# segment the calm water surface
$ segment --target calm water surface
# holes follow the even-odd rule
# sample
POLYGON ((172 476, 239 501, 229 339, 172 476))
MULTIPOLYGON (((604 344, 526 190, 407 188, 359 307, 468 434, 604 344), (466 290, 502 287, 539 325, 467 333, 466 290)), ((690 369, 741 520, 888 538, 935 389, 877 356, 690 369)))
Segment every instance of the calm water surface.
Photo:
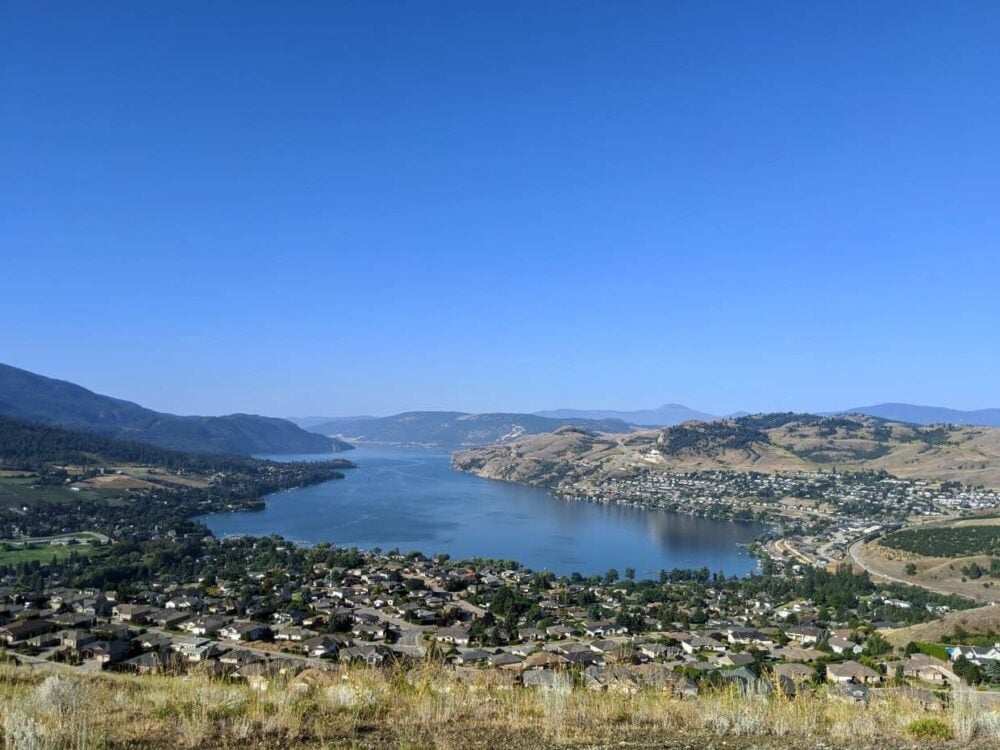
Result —
MULTIPOLYGON (((326 541, 343 546, 421 551, 428 554, 447 553, 453 558, 487 557, 516 560, 534 569, 566 574, 576 571, 589 575, 633 566, 641 577, 655 577, 660 569, 707 567, 711 570, 743 575, 757 567, 743 546, 764 530, 759 524, 714 520, 661 511, 561 500, 540 489, 489 480, 450 470, 448 452, 362 447, 346 455, 358 465, 346 478, 269 496, 265 510, 207 515, 202 519, 219 537, 237 534, 265 535, 275 533, 294 541, 308 543, 326 541)), ((316 460, 330 456, 297 456, 295 460, 316 460)))

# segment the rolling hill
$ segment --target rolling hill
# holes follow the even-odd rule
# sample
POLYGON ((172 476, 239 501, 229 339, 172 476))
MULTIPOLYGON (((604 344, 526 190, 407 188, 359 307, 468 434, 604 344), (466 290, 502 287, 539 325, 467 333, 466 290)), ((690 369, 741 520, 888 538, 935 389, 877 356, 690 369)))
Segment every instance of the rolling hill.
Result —
POLYGON ((72 383, 46 377, 0 363, 0 415, 184 451, 248 455, 266 454, 324 453, 349 449, 349 444, 306 431, 286 420, 246 414, 237 414, 215 417, 181 416, 153 411, 134 403, 98 394, 72 383))
POLYGON ((477 448, 454 455, 453 466, 489 478, 553 488, 566 484, 601 480, 612 475, 628 476, 642 470, 661 471, 685 471, 719 469, 766 472, 824 470, 885 470, 900 477, 920 477, 1000 488, 1000 430, 975 427, 952 428, 915 426, 864 416, 827 417, 790 413, 755 415, 711 422, 691 422, 658 430, 645 430, 624 434, 598 434, 567 427, 550 434, 527 436, 506 445, 477 448))
POLYGON ((580 427, 591 431, 625 433, 633 428, 622 420, 556 419, 529 414, 503 413, 472 414, 463 412, 421 411, 403 413, 383 418, 338 419, 310 427, 312 431, 327 435, 332 435, 354 442, 404 446, 449 447, 479 446, 509 442, 525 435, 547 433, 567 425, 580 427))

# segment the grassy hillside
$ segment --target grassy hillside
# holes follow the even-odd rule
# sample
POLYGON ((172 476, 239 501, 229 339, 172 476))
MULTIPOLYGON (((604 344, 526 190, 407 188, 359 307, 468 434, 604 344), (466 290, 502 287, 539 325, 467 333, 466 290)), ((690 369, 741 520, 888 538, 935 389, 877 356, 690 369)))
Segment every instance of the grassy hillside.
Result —
POLYGON ((348 444, 304 430, 286 420, 245 414, 237 414, 219 417, 179 416, 154 411, 130 402, 94 393, 75 384, 49 378, 0 363, 0 415, 53 425, 185 451, 240 454, 323 453, 351 448, 348 444))
POLYGON ((509 444, 467 451, 454 456, 455 467, 493 478, 552 487, 568 476, 582 478, 631 473, 638 469, 685 471, 711 469, 751 470, 760 472, 826 470, 883 470, 900 477, 923 477, 991 487, 1000 487, 1000 429, 969 427, 923 427, 862 416, 827 417, 788 413, 756 415, 711 422, 691 422, 660 430, 646 430, 628 434, 602 435, 566 428, 550 434, 524 437, 509 444))
POLYGON ((140 677, 100 674, 85 678, 0 666, 0 707, 6 748, 13 750, 97 747, 112 748, 499 748, 511 749, 633 747, 696 750, 724 747, 788 750, 805 747, 851 747, 859 750, 909 748, 960 747, 976 750, 994 747, 1000 735, 1000 710, 984 707, 970 694, 962 694, 946 710, 932 715, 906 694, 882 694, 866 706, 836 697, 826 685, 792 699, 760 691, 725 689, 682 700, 654 688, 632 694, 574 689, 545 690, 512 688, 499 672, 450 671, 431 666, 388 670, 345 668, 330 672, 310 671, 233 684, 203 677, 140 677))

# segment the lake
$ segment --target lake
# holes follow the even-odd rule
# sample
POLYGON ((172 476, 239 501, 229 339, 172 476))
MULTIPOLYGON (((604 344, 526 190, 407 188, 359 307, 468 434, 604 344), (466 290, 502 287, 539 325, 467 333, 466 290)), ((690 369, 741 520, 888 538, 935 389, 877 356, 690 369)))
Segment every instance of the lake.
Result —
MULTIPOLYGON (((451 470, 447 451, 360 447, 346 455, 359 466, 346 472, 346 479, 270 495, 265 510, 207 515, 201 518, 217 536, 278 534, 297 543, 331 542, 337 545, 449 554, 453 559, 484 557, 515 560, 535 570, 549 569, 557 574, 602 573, 611 568, 635 567, 639 577, 655 577, 661 569, 707 567, 713 572, 744 575, 757 567, 744 546, 765 530, 760 524, 701 518, 678 513, 557 499, 544 490, 490 480, 451 470)), ((284 460, 320 460, 328 456, 275 457, 284 460)))

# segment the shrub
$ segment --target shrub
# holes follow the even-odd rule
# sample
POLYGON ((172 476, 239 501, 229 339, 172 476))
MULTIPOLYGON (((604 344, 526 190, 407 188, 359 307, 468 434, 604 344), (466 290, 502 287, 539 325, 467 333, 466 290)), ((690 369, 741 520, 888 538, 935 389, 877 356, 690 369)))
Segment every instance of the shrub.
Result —
POLYGON ((910 735, 918 739, 929 740, 948 740, 953 738, 954 734, 951 725, 940 719, 927 717, 913 720, 906 727, 906 732, 910 735))

